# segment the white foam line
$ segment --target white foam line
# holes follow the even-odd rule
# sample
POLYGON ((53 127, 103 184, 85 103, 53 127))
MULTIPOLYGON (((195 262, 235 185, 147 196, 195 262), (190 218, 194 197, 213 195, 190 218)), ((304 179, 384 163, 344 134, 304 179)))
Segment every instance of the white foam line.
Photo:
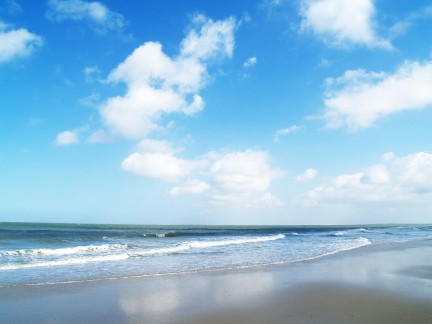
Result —
POLYGON ((150 249, 138 251, 130 255, 133 256, 143 256, 148 255, 167 254, 179 252, 190 249, 190 247, 185 245, 177 245, 179 246, 150 249))
POLYGON ((295 260, 264 263, 249 265, 245 265, 230 267, 221 268, 203 269, 174 272, 147 274, 125 276, 113 277, 98 278, 92 279, 74 280, 66 281, 50 282, 38 283, 28 283, 12 285, 0 285, 0 288, 5 287, 34 286, 54 285, 63 284, 71 284, 78 283, 95 282, 109 280, 129 279, 138 278, 155 277, 170 276, 196 273, 217 272, 246 269, 258 267, 262 267, 276 265, 281 265, 285 264, 306 262, 312 260, 346 251, 357 249, 368 245, 373 244, 367 239, 362 237, 358 239, 364 240, 362 244, 356 246, 338 250, 323 254, 308 258, 295 260))
MULTIPOLYGON (((0 270, 12 270, 33 268, 42 267, 47 267, 71 265, 83 264, 93 262, 99 262, 123 260, 131 257, 138 256, 164 254, 176 253, 194 248, 202 248, 254 243, 279 240, 286 237, 282 234, 277 235, 238 239, 215 241, 209 241, 203 242, 197 241, 185 242, 173 247, 168 247, 145 250, 135 252, 132 254, 123 254, 94 257, 67 259, 63 260, 40 262, 16 265, 8 265, 0 266, 0 270)), ((3 252, 3 255, 10 252, 10 255, 19 255, 23 254, 34 255, 61 255, 97 251, 95 252, 110 250, 117 248, 125 247, 119 244, 107 244, 105 245, 95 246, 91 245, 87 246, 81 246, 69 248, 55 249, 24 250, 10 251, 3 252)))
POLYGON ((273 241, 285 238, 285 234, 280 234, 276 235, 268 236, 237 239, 226 240, 210 241, 188 241, 181 243, 177 246, 143 250, 135 252, 130 256, 140 256, 161 254, 165 254, 176 253, 184 251, 195 248, 201 249, 199 248, 216 247, 230 245, 249 244, 262 242, 273 241))
POLYGON ((127 245, 117 244, 105 244, 103 245, 93 245, 70 247, 65 248, 49 249, 23 249, 19 250, 9 251, 0 252, 0 256, 13 256, 36 255, 66 255, 82 253, 86 253, 106 251, 112 250, 116 249, 127 248, 127 245))
POLYGON ((244 244, 257 243, 262 242, 273 241, 285 238, 285 234, 277 234, 277 235, 258 237, 238 239, 227 240, 215 241, 197 241, 185 242, 181 244, 193 248, 200 248, 213 247, 229 245, 235 245, 244 244))
POLYGON ((120 254, 116 255, 112 255, 88 258, 78 258, 62 260, 31 263, 18 265, 10 265, 0 266, 0 270, 11 270, 24 269, 42 267, 62 266, 67 265, 73 265, 84 264, 92 262, 101 262, 112 261, 123 260, 129 258, 129 254, 120 254))

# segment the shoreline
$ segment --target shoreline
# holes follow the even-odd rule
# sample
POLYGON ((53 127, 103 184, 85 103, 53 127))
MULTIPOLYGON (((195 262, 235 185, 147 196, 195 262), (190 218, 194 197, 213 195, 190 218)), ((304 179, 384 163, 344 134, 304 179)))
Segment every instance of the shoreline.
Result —
POLYGON ((0 322, 29 323, 43 323, 54 321, 65 323, 75 322, 138 323, 143 321, 153 323, 259 323, 263 321, 282 324, 289 318, 290 323, 313 323, 319 319, 323 322, 382 323, 384 318, 393 323, 431 323, 432 316, 432 240, 424 240, 389 244, 371 245, 302 262, 255 266, 246 268, 203 271, 153 276, 132 277, 86 282, 60 283, 45 285, 0 287, 0 322))
POLYGON ((180 272, 172 272, 148 274, 129 275, 116 277, 105 277, 89 279, 62 281, 56 281, 36 283, 28 283, 4 285, 0 285, 0 289, 5 288, 29 287, 34 286, 53 286, 58 285, 81 284, 120 280, 166 277, 173 276, 190 275, 204 273, 240 271, 246 271, 250 270, 270 267, 285 266, 310 262, 317 260, 330 258, 339 254, 350 253, 362 249, 381 250, 398 248, 400 244, 407 248, 412 243, 416 246, 424 243, 428 244, 432 239, 421 239, 421 240, 380 243, 378 244, 368 243, 364 245, 356 247, 315 256, 308 258, 299 260, 287 261, 279 261, 271 263, 256 264, 230 267, 192 270, 180 272))

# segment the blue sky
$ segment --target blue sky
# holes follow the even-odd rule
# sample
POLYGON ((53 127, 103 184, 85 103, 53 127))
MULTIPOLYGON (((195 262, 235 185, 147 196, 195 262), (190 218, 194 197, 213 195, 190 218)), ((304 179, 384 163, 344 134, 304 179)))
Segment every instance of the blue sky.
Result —
POLYGON ((319 224, 385 223, 430 223, 432 208, 432 2, 426 1, 354 0, 165 1, 0 0, 0 221, 173 224, 319 224))

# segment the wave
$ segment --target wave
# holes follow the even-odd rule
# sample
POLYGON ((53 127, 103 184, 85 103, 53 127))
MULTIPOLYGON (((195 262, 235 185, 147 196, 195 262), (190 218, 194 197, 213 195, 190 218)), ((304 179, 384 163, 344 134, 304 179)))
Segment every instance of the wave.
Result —
POLYGON ((138 251, 133 253, 132 256, 145 256, 159 254, 166 254, 177 253, 195 248, 203 248, 224 246, 231 245, 247 244, 265 242, 269 241, 273 241, 285 238, 285 234, 280 234, 276 235, 260 237, 256 237, 237 239, 233 239, 213 241, 189 241, 180 243, 176 246, 151 249, 138 251))
POLYGON ((247 244, 265 242, 269 241, 273 241, 285 238, 285 234, 277 234, 277 235, 258 237, 254 237, 238 239, 233 239, 213 241, 189 241, 180 243, 176 246, 151 249, 134 252, 131 256, 146 256, 160 254, 164 254, 179 253, 188 250, 196 248, 200 249, 203 248, 224 246, 231 245, 247 244))
POLYGON ((268 236, 237 239, 233 239, 216 241, 194 241, 181 243, 181 245, 189 246, 191 248, 200 248, 213 247, 230 245, 234 245, 254 243, 258 243, 262 242, 273 241, 285 238, 285 234, 278 234, 276 235, 268 236))
POLYGON ((168 247, 164 247, 134 251, 131 246, 119 244, 92 245, 53 249, 43 249, 25 250, 5 251, 0 253, 0 256, 55 256, 60 257, 66 255, 106 252, 116 250, 127 250, 127 253, 77 258, 71 258, 60 260, 51 260, 36 262, 32 262, 24 264, 11 264, 0 266, 0 270, 10 270, 30 268, 61 266, 83 264, 93 262, 99 262, 123 260, 132 257, 136 257, 149 256, 161 254, 171 254, 178 253, 195 248, 199 249, 213 247, 232 245, 247 244, 273 241, 285 238, 285 234, 280 234, 271 236, 240 238, 242 239, 234 239, 210 241, 190 241, 181 243, 175 246, 168 247))
POLYGON ((142 234, 143 237, 158 238, 168 237, 166 235, 169 233, 145 233, 147 234, 142 234))
POLYGON ((336 237, 338 237, 350 234, 354 234, 370 232, 370 230, 363 228, 356 228, 354 229, 350 229, 337 231, 333 233, 329 234, 329 236, 336 237))
POLYGON ((103 245, 93 245, 70 247, 65 248, 47 249, 23 249, 19 250, 7 251, 0 252, 0 256, 43 256, 41 255, 50 256, 55 256, 77 254, 90 253, 97 252, 101 252, 113 250, 124 249, 129 247, 128 245, 118 244, 105 244, 103 245))
MULTIPOLYGON (((194 248, 201 248, 234 244, 246 244, 250 243, 272 241, 282 239, 286 236, 282 234, 278 235, 230 240, 207 242, 200 242, 196 241, 186 242, 176 246, 161 248, 150 249, 137 252, 133 254, 127 253, 90 257, 72 258, 61 260, 36 262, 25 264, 12 264, 0 265, 0 270, 14 270, 34 268, 62 266, 77 265, 81 265, 89 263, 115 261, 119 261, 134 257, 158 254, 167 254, 176 253, 194 248)), ((306 258, 287 261, 281 261, 265 263, 250 264, 246 265, 244 264, 235 266, 211 269, 195 269, 192 271, 202 271, 223 270, 239 268, 245 268, 267 264, 278 264, 300 262, 311 260, 359 248, 371 244, 370 240, 363 237, 359 237, 346 243, 342 246, 330 251, 306 258)), ((159 275, 157 274, 146 274, 142 276, 159 275)), ((171 273, 178 273, 177 270, 171 273)))
POLYGON ((372 243, 369 239, 362 237, 360 237, 352 241, 349 241, 349 243, 339 247, 334 250, 330 251, 314 256, 299 260, 287 261, 276 262, 273 264, 280 264, 297 262, 308 261, 332 255, 339 253, 353 250, 369 245, 373 244, 372 243))
POLYGON ((0 270, 13 270, 43 267, 63 266, 70 265, 76 265, 85 264, 93 262, 98 262, 115 261, 124 260, 129 258, 128 254, 124 253, 124 254, 111 255, 95 257, 79 258, 73 258, 61 260, 37 262, 24 264, 12 264, 0 266, 0 270))
POLYGON ((213 231, 192 230, 188 231, 170 231, 162 233, 148 233, 142 234, 143 237, 158 238, 163 238, 182 237, 195 236, 193 237, 200 236, 217 236, 231 234, 233 234, 226 231, 215 230, 213 231))
POLYGON ((335 254, 341 252, 347 251, 355 249, 372 244, 372 242, 368 239, 363 237, 359 237, 359 238, 353 240, 346 243, 342 246, 334 251, 320 255, 319 257, 328 255, 335 254))
POLYGON ((345 235, 347 233, 343 231, 340 231, 333 233, 328 236, 336 237, 340 237, 345 235))
MULTIPOLYGON (((371 245, 372 243, 369 239, 362 237, 360 237, 343 246, 341 246, 341 247, 334 250, 319 254, 314 256, 308 257, 301 259, 279 261, 268 263, 265 264, 272 265, 283 264, 303 262, 309 261, 336 254, 353 250, 366 246, 371 245)), ((255 266, 259 266, 264 264, 258 264, 255 266)), ((251 265, 254 266, 256 265, 251 265)))
POLYGON ((190 247, 181 245, 178 245, 178 246, 149 249, 133 252, 135 253, 128 254, 132 257, 147 256, 161 254, 168 254, 177 253, 190 249, 190 247))

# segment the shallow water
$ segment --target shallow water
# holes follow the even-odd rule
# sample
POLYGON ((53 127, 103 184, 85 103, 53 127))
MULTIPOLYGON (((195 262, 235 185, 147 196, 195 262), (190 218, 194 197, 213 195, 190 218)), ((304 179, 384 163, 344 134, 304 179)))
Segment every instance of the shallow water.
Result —
POLYGON ((168 226, 112 225, 53 224, 0 223, 0 286, 31 284, 47 284, 55 282, 81 281, 136 276, 248 267, 256 265, 298 262, 361 247, 372 244, 390 244, 395 242, 412 241, 432 238, 432 226, 341 226, 337 227, 321 226, 248 226, 168 226))

